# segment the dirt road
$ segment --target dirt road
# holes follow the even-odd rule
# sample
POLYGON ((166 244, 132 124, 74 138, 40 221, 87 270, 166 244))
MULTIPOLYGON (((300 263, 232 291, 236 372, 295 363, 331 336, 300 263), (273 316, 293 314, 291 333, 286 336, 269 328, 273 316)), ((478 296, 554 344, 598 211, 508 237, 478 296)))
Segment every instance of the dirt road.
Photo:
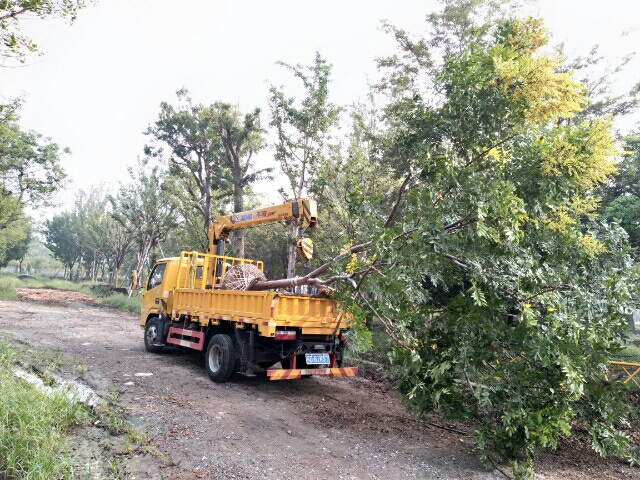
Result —
MULTIPOLYGON (((99 426, 84 429, 74 447, 79 471, 89 472, 92 478, 105 478, 114 467, 109 461, 116 461, 122 478, 317 479, 473 478, 478 479, 505 478, 497 472, 489 472, 476 460, 472 436, 414 420, 400 403, 398 396, 387 384, 359 378, 342 379, 314 378, 292 381, 270 382, 265 377, 244 378, 228 384, 214 384, 207 376, 202 355, 168 348, 160 354, 146 353, 136 317, 93 305, 89 299, 55 291, 37 300, 0 303, 0 333, 11 341, 54 356, 59 364, 59 375, 85 383, 105 398, 110 398, 124 409, 128 421, 147 432, 160 454, 123 449, 123 441, 112 437, 99 426)), ((541 478, 640 478, 638 472, 615 460, 602 461, 584 449, 577 457, 570 452, 582 447, 568 444, 557 452, 540 457, 541 478)), ((443 425, 436 417, 432 423, 443 425)))

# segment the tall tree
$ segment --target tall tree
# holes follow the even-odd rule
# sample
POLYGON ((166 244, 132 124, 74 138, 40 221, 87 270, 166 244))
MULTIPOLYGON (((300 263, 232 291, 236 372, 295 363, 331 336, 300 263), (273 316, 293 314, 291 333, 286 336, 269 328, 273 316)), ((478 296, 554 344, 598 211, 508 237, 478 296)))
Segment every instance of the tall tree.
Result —
POLYGON ((625 413, 619 386, 604 390, 598 379, 611 353, 624 345, 624 310, 631 286, 625 272, 630 263, 619 228, 597 221, 595 189, 614 174, 616 149, 610 121, 603 117, 584 122, 577 115, 588 102, 585 87, 561 69, 561 59, 542 50, 548 39, 539 19, 508 19, 478 24, 479 1, 447 1, 441 14, 430 17, 434 37, 419 40, 397 29, 389 28, 399 41, 400 53, 380 63, 389 70, 384 87, 392 99, 385 113, 395 135, 391 151, 404 178, 393 209, 368 213, 371 249, 350 268, 366 278, 368 295, 355 294, 366 313, 380 318, 397 345, 392 355, 406 404, 419 415, 436 408, 449 417, 476 422, 479 453, 488 462, 508 460, 517 476, 530 475, 535 447, 551 447, 571 431, 571 419, 578 414, 590 425, 594 448, 601 454, 614 452, 636 461, 626 436, 615 427, 625 413), (368 274, 381 270, 385 276, 368 274))
POLYGON ((9 203, 13 203, 16 208, 12 211, 7 210, 5 215, 0 220, 0 231, 19 219, 25 206, 33 208, 47 205, 53 194, 63 186, 63 181, 66 176, 60 165, 60 158, 63 153, 69 153, 68 149, 61 149, 49 139, 33 131, 24 132, 18 124, 17 110, 20 106, 17 102, 11 105, 0 105, 0 195, 9 203))
POLYGON ((114 219, 122 225, 134 242, 136 259, 135 269, 137 278, 142 282, 142 272, 150 254, 167 235, 173 229, 177 226, 177 217, 175 207, 175 201, 168 195, 164 182, 164 175, 156 165, 148 171, 148 159, 142 159, 134 168, 130 167, 128 169, 131 180, 128 185, 121 185, 116 196, 109 197, 113 210, 112 215, 114 219))
MULTIPOLYGON (((301 81, 306 93, 297 106, 295 99, 286 95, 282 87, 271 86, 269 102, 271 113, 270 125, 275 129, 277 138, 275 144, 275 157, 289 183, 289 189, 280 188, 280 192, 285 200, 292 198, 297 200, 308 194, 323 158, 327 153, 327 145, 332 127, 337 125, 341 109, 329 101, 329 83, 331 67, 317 52, 313 66, 281 64, 291 71, 295 77, 301 81)), ((287 278, 293 277, 295 273, 296 247, 295 242, 298 235, 298 227, 293 225, 288 249, 287 278)))
POLYGON ((636 261, 640 250, 640 137, 636 134, 627 136, 624 140, 624 154, 622 160, 617 164, 618 170, 613 180, 603 187, 603 204, 601 209, 605 217, 611 221, 618 222, 625 230, 629 236, 629 243, 635 250, 636 261))
POLYGON ((51 219, 44 221, 44 226, 43 233, 45 237, 45 245, 53 254, 55 258, 63 263, 65 267, 64 277, 71 279, 73 269, 81 255, 81 249, 79 239, 79 233, 76 227, 75 216, 73 212, 66 211, 55 215, 51 219))
POLYGON ((54 193, 63 186, 65 175, 60 165, 60 156, 69 150, 61 150, 57 145, 36 132, 22 130, 18 124, 17 113, 20 103, 16 101, 9 105, 0 105, 0 257, 4 256, 5 250, 25 237, 26 231, 25 209, 32 209, 48 205, 54 193))
POLYGON ((164 186, 172 200, 177 215, 178 227, 168 233, 167 237, 160 245, 161 253, 165 256, 170 255, 176 255, 185 250, 207 251, 208 243, 207 235, 202 226, 203 222, 200 212, 193 208, 193 203, 188 191, 196 188, 194 179, 177 178, 173 175, 168 175, 165 179, 164 186), (190 180, 193 185, 191 188, 185 190, 184 183, 190 180))
POLYGON ((78 238, 78 245, 81 251, 81 261, 78 266, 77 277, 81 276, 81 270, 84 264, 88 273, 87 277, 93 281, 97 281, 98 270, 108 263, 109 253, 105 248, 104 241, 102 237, 102 224, 107 214, 108 199, 101 185, 92 187, 87 193, 81 190, 77 193, 74 209, 74 228, 77 232, 78 238))
POLYGON ((6 266, 12 260, 18 261, 19 269, 19 273, 23 273, 23 264, 29 249, 29 246, 33 239, 33 220, 28 217, 23 217, 22 221, 15 223, 9 231, 5 230, 0 237, 0 253, 4 253, 4 258, 0 258, 0 266, 6 266))
MULTIPOLYGON (((221 171, 218 167, 222 145, 213 128, 211 110, 199 105, 193 106, 187 90, 183 89, 177 92, 179 104, 177 108, 166 102, 161 102, 159 118, 152 127, 151 125, 146 133, 158 141, 163 142, 170 147, 169 165, 170 171, 179 179, 184 179, 184 187, 190 198, 193 205, 200 213, 203 219, 204 231, 207 235, 212 218, 211 210, 214 194, 222 185, 221 171)), ((146 155, 162 156, 162 149, 145 146, 146 155)))
MULTIPOLYGON (((246 114, 242 122, 239 112, 228 104, 217 102, 213 106, 213 111, 216 127, 216 131, 224 147, 224 154, 223 161, 229 171, 232 185, 233 212, 241 212, 245 210, 245 203, 246 189, 258 180, 266 178, 273 168, 265 168, 257 170, 253 168, 254 156, 263 146, 262 130, 260 124, 260 109, 255 109, 252 113, 246 114)), ((234 233, 235 255, 243 259, 245 254, 244 239, 244 230, 239 230, 234 233)))
POLYGON ((313 182, 312 193, 318 200, 320 206, 318 227, 313 231, 313 239, 323 247, 318 249, 317 262, 327 261, 346 245, 359 243, 363 231, 362 212, 366 210, 366 204, 374 204, 392 203, 393 194, 403 181, 397 177, 395 170, 381 155, 386 133, 385 127, 379 118, 380 113, 374 102, 374 95, 370 94, 367 102, 354 104, 349 109, 350 126, 344 143, 332 146, 327 155, 320 163, 317 175, 313 182))
POLYGON ((110 255, 108 256, 112 282, 113 286, 118 287, 118 282, 120 269, 123 264, 127 254, 134 243, 135 239, 131 237, 125 228, 117 221, 110 216, 106 216, 104 220, 101 224, 101 230, 103 241, 110 255))
MULTIPOLYGON (((194 105, 184 89, 177 93, 180 105, 175 107, 165 102, 161 104, 159 119, 147 131, 155 140, 166 143, 171 149, 169 160, 171 173, 177 178, 183 178, 185 191, 189 194, 193 205, 202 215, 206 235, 212 220, 212 208, 215 201, 231 198, 235 209, 243 210, 245 189, 254 182, 263 177, 269 169, 254 169, 253 156, 262 146, 261 130, 258 109, 244 117, 242 123, 239 113, 234 111, 230 105, 219 102, 207 107, 203 105, 194 105)), ((236 249, 238 254, 243 255, 244 247, 243 237, 241 233, 236 237, 236 249)), ((146 153, 152 155, 162 155, 161 150, 146 146, 146 153)))

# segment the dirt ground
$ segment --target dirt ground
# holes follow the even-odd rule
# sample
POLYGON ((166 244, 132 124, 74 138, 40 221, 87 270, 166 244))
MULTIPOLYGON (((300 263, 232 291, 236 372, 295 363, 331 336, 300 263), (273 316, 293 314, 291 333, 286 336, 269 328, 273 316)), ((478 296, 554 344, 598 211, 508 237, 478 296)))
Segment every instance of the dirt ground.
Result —
MULTIPOLYGON (((127 448, 125 439, 111 435, 101 425, 87 426, 77 431, 71 448, 80 478, 112 478, 117 468, 120 478, 141 479, 391 479, 410 478, 433 479, 504 479, 502 473, 487 471, 476 458, 470 428, 447 424, 435 416, 428 422, 415 421, 405 410, 390 383, 363 378, 319 378, 272 382, 263 376, 244 378, 225 384, 214 384, 207 376, 202 355, 167 347, 161 354, 146 353, 137 317, 93 304, 90 298, 73 292, 21 289, 22 301, 0 301, 0 335, 39 354, 33 361, 55 363, 57 375, 84 383, 123 409, 127 420, 138 430, 148 432, 152 446, 142 449, 127 448)), ((541 454, 536 464, 539 479, 640 478, 640 469, 632 469, 616 459, 601 459, 583 442, 573 439, 562 443, 556 451, 541 454)))

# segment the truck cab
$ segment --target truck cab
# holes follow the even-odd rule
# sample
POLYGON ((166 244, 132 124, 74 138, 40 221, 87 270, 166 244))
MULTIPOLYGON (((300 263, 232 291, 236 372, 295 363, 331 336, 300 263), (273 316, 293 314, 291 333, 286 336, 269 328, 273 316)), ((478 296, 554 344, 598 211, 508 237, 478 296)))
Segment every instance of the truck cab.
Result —
POLYGON ((148 319, 153 316, 158 316, 163 312, 163 308, 165 314, 171 311, 173 302, 173 291, 176 281, 176 277, 178 269, 178 258, 174 257, 160 260, 155 264, 144 287, 144 292, 142 300, 142 305, 140 321, 140 325, 144 327, 148 319))

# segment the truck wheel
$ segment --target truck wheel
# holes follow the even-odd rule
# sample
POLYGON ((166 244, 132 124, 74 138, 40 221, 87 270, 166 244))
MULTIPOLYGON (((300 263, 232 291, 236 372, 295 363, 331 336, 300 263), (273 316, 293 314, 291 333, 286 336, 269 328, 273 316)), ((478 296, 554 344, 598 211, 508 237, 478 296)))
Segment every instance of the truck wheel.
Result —
POLYGON ((157 353, 163 350, 164 345, 156 345, 162 342, 161 335, 159 329, 159 319, 156 317, 151 317, 147 322, 145 328, 144 335, 144 339, 145 347, 147 351, 153 353, 157 353))
POLYGON ((222 334, 215 334, 209 342, 205 358, 206 366, 209 376, 214 382, 221 383, 226 382, 234 372, 236 364, 235 353, 235 349, 232 340, 228 335, 222 334))

